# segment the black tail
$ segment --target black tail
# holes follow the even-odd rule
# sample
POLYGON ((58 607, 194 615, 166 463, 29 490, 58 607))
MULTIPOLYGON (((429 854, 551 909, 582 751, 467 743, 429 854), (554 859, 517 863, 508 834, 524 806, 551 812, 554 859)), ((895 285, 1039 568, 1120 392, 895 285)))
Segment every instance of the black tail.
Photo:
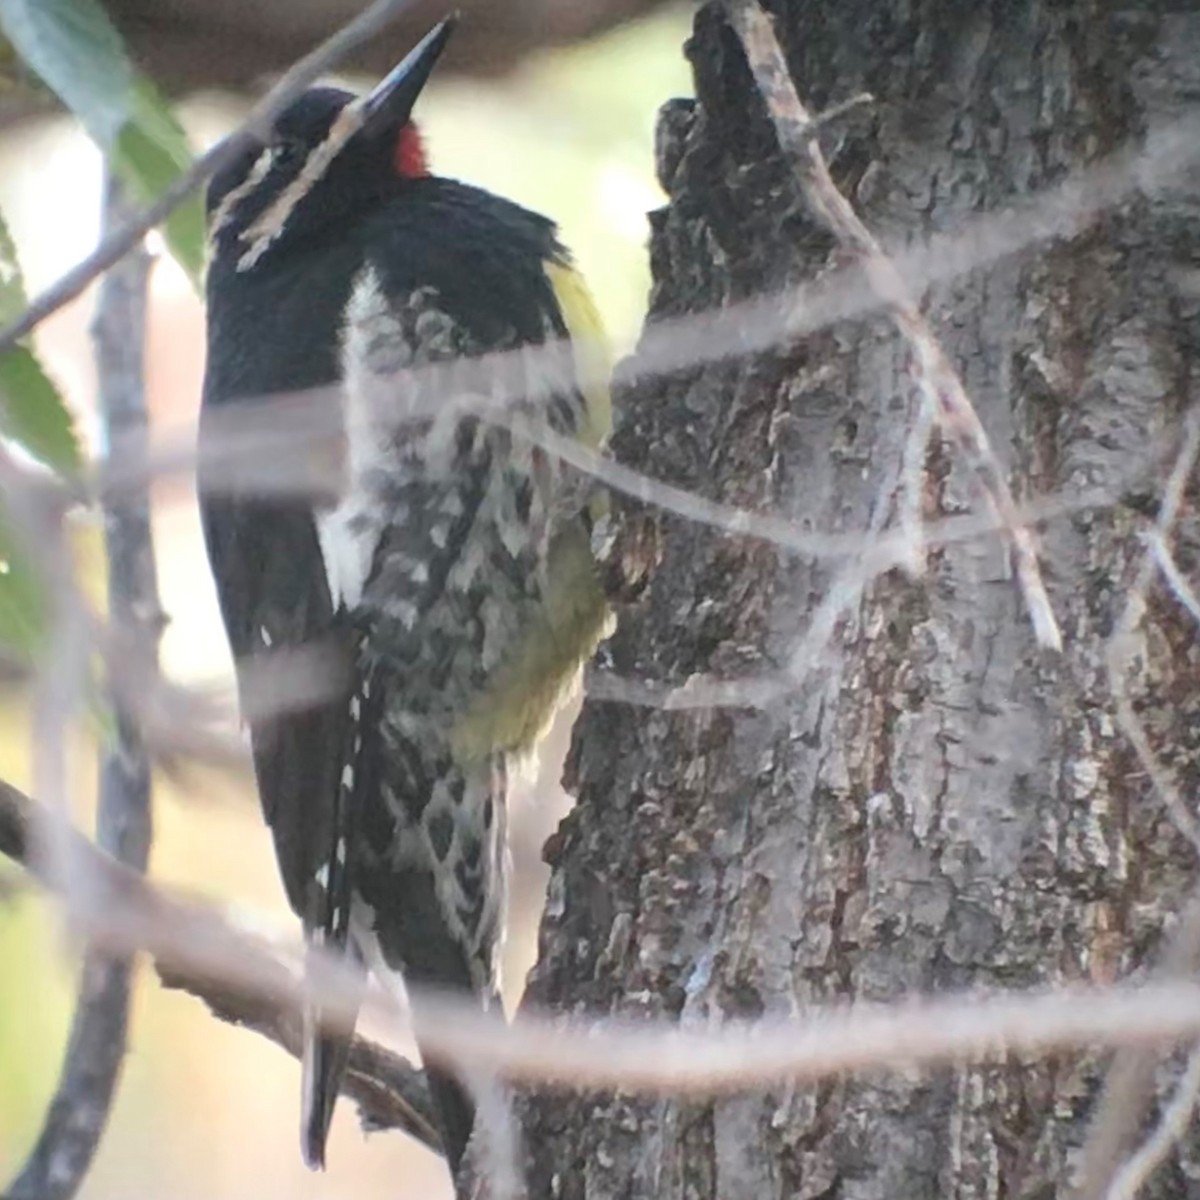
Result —
MULTIPOLYGON (((319 1005, 306 1005, 303 1016, 302 1059, 301 1147, 303 1160, 311 1170, 324 1169, 326 1144, 348 1057, 353 1034, 322 1031, 322 1011, 319 1005)), ((362 964, 351 946, 347 961, 362 964)))
MULTIPOLYGON (((309 888, 304 927, 310 947, 343 957, 345 962, 357 968, 365 988, 365 972, 362 959, 350 936, 354 870, 358 855, 357 818, 359 807, 355 767, 360 748, 356 706, 351 706, 342 760, 348 767, 341 774, 334 801, 327 844, 309 888)), ((325 1030, 321 1005, 307 1004, 303 1012, 302 1054, 301 1148, 304 1160, 311 1169, 324 1169, 325 1148, 353 1034, 352 1027, 342 1033, 325 1030)))
POLYGON ((348 1051, 348 1039, 316 1034, 311 1027, 313 1016, 311 1010, 305 1013, 301 1125, 301 1149, 305 1165, 314 1170, 325 1169, 325 1150, 335 1104, 348 1051))
POLYGON ((455 1076, 435 1066, 425 1065, 426 1080, 437 1114, 445 1152, 453 1181, 458 1181, 461 1167, 474 1127, 476 1108, 471 1094, 455 1076))
POLYGON ((419 989, 426 988, 461 992, 464 997, 479 995, 471 963, 459 940, 448 931, 434 893, 432 877, 426 872, 405 872, 395 883, 395 905, 382 912, 376 909, 377 932, 381 952, 389 968, 399 968, 406 985, 419 994, 414 1009, 414 1030, 432 1100, 436 1110, 445 1153, 454 1181, 459 1181, 460 1169, 475 1125, 476 1106, 468 1087, 433 1054, 428 1053, 421 1039, 419 989))

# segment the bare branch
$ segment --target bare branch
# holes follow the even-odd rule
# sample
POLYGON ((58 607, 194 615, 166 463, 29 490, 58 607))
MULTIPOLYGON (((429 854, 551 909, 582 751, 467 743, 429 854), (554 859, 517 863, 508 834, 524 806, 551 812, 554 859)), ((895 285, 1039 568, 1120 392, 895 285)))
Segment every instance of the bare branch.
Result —
MULTIPOLYGON (((236 928, 214 910, 166 894, 75 833, 75 854, 86 856, 103 892, 104 910, 89 931, 110 951, 149 950, 157 960, 159 974, 165 987, 187 991, 203 1000, 219 1018, 260 1032, 294 1055, 299 1053, 298 1007, 303 991, 298 951, 287 959, 261 938, 236 928)), ((343 1091, 358 1103, 363 1124, 372 1129, 402 1129, 435 1150, 441 1145, 421 1074, 401 1057, 356 1035, 343 1091)), ((4 781, 0 781, 0 851, 46 883, 32 855, 32 832, 41 806, 4 781)), ((328 960, 328 970, 317 977, 332 1011, 349 1022, 357 1002, 349 1004, 350 989, 361 986, 337 961, 328 960)))
POLYGON ((757 0, 736 0, 728 7, 784 151, 815 214, 843 247, 860 260, 868 277, 913 352, 912 369, 916 379, 977 478, 985 497, 1000 519, 1039 644, 1061 651, 1061 635, 1042 580, 1033 535, 1019 520, 1016 505, 1004 471, 962 383, 895 266, 834 183, 817 141, 811 135, 813 120, 799 98, 771 24, 757 0))
MULTIPOLYGON (((787 1081, 809 1082, 850 1072, 877 1072, 1004 1056, 1030 1057, 1103 1045, 1160 1048, 1200 1038, 1200 984, 1178 982, 1135 986, 1087 987, 827 1006, 798 1019, 768 1019, 710 1030, 684 1029, 668 1021, 586 1020, 524 1013, 509 1025, 455 995, 414 990, 407 1008, 391 990, 370 991, 362 1002, 362 1016, 396 1030, 413 1013, 430 1054, 496 1077, 536 1085, 607 1088, 652 1094, 710 1096, 758 1089, 787 1081)), ((235 925, 210 907, 174 896, 114 862, 83 839, 77 839, 100 884, 100 904, 80 922, 80 930, 113 952, 145 949, 161 963, 294 1015, 306 1000, 318 999, 331 1027, 344 1028, 354 1019, 361 995, 358 977, 332 955, 304 952, 294 941, 278 945, 235 925)), ((0 781, 0 851, 26 863, 32 801, 0 781)))
MULTIPOLYGON (((1154 1058, 1143 1051, 1125 1049, 1116 1054, 1106 1076, 1103 1089, 1081 1157, 1076 1188, 1072 1194, 1076 1200, 1098 1200, 1114 1177, 1136 1131, 1154 1084, 1154 1058)), ((1191 978, 1200 964, 1200 895, 1199 891, 1192 898, 1171 938, 1154 978, 1163 981, 1191 978)))
MULTIPOLYGON (((79 1191, 107 1123, 126 1048, 131 975, 131 960, 91 948, 84 957, 78 999, 60 1079, 38 1140, 21 1172, 8 1191, 8 1200, 65 1200, 79 1191)), ((93 325, 100 407, 108 435, 118 434, 144 448, 147 438, 143 375, 146 293, 150 257, 143 251, 129 254, 104 280, 93 325)), ((131 491, 106 511, 109 605, 112 618, 139 627, 143 635, 130 645, 131 654, 156 670, 156 646, 161 626, 147 493, 131 491)), ((116 744, 106 751, 101 770, 97 815, 99 844, 120 862, 144 872, 151 839, 149 763, 136 726, 118 703, 116 744)), ((129 215, 112 173, 107 180, 104 227, 116 226, 129 215)), ((65 727, 45 731, 46 750, 65 755, 65 727)), ((80 672, 76 667, 69 682, 79 683, 80 672)), ((55 724, 65 725, 65 713, 58 713, 55 724)), ((86 631, 76 634, 86 648, 86 631)))
MULTIPOLYGON (((341 1081, 341 1093, 356 1102, 364 1131, 398 1130, 413 1137, 435 1153, 442 1153, 437 1123, 421 1070, 403 1057, 357 1034, 351 1044, 346 1070, 341 1081)), ((259 1033, 299 1060, 302 1052, 300 1021, 273 1005, 222 987, 219 982, 159 965, 158 974, 164 988, 183 991, 203 1001, 213 1015, 223 1021, 259 1033)))
POLYGON ((89 663, 86 618, 74 581, 63 523, 69 502, 63 490, 54 488, 50 474, 21 467, 0 441, 0 501, 14 537, 27 557, 29 568, 41 590, 45 605, 46 640, 33 683, 30 757, 36 790, 44 797, 43 822, 35 834, 35 852, 41 866, 57 879, 82 885, 82 878, 76 879, 70 860, 72 841, 64 834, 70 825, 65 732, 80 698, 89 663))
POLYGON ((1181 572, 1162 533, 1157 530, 1148 535, 1148 543, 1164 580, 1178 601, 1195 620, 1200 624, 1200 599, 1181 572))
MULTIPOLYGON (((1128 691, 1128 674, 1137 650, 1136 631, 1145 614, 1147 598, 1161 554, 1156 553, 1153 542, 1143 557, 1125 606, 1109 640, 1107 662, 1111 690, 1115 701, 1117 722, 1134 749, 1180 833, 1189 840, 1200 856, 1200 825, 1151 746, 1144 728, 1133 707, 1128 691)), ((1156 539, 1163 550, 1169 551, 1170 535, 1183 500, 1184 491, 1200 450, 1200 408, 1193 408, 1186 419, 1184 440, 1166 483, 1155 527, 1156 539)))
MULTIPOLYGON (((1125 606, 1110 637, 1107 654, 1107 669, 1119 728, 1130 743, 1178 830, 1200 854, 1200 826, 1152 746, 1128 696, 1128 673, 1136 651, 1135 632, 1144 615, 1148 591, 1161 558, 1154 546, 1169 554, 1170 533, 1183 500, 1184 489, 1200 449, 1200 410, 1189 412, 1183 444, 1167 480, 1150 549, 1144 555, 1125 606)), ((1078 1200, 1095 1200, 1104 1194, 1140 1124, 1154 1085, 1154 1058, 1141 1050, 1125 1050, 1114 1056, 1080 1161, 1079 1181, 1074 1194, 1078 1200)), ((1190 978, 1200 963, 1200 894, 1195 895, 1169 942, 1157 977, 1161 979, 1190 978)))
MULTIPOLYGON (((854 558, 833 581, 823 602, 811 615, 801 640, 784 667, 776 671, 721 678, 710 675, 691 675, 682 683, 627 678, 612 672, 592 670, 585 677, 588 700, 617 702, 670 711, 722 708, 767 709, 793 693, 830 638, 839 618, 857 604, 860 596, 873 579, 895 567, 910 568, 914 549, 912 524, 906 522, 896 531, 880 534, 870 531, 847 535, 825 535, 831 540, 844 540, 845 552, 828 558, 854 558)), ((925 524, 920 530, 923 546, 951 545, 996 532, 996 516, 989 514, 952 517, 925 524)), ((1096 492, 1073 499, 1046 498, 1022 505, 1018 512, 1026 523, 1043 522, 1105 505, 1103 494, 1096 492)), ((907 460, 900 465, 899 478, 907 486, 907 460)))
POLYGON ((1136 1152, 1124 1163, 1109 1187, 1105 1200, 1132 1200, 1187 1132, 1195 1111, 1200 1091, 1200 1045, 1193 1048, 1182 1076, 1170 1101, 1163 1110, 1160 1121, 1136 1152))
POLYGON ((19 317, 0 330, 0 355, 9 349, 51 314, 79 295, 96 277, 114 265, 212 175, 234 160, 240 149, 237 139, 246 134, 264 138, 275 116, 354 48, 375 36, 404 11, 413 6, 416 0, 378 0, 290 69, 254 107, 235 132, 223 139, 194 161, 190 168, 173 181, 156 201, 105 236, 95 250, 31 302, 19 317))

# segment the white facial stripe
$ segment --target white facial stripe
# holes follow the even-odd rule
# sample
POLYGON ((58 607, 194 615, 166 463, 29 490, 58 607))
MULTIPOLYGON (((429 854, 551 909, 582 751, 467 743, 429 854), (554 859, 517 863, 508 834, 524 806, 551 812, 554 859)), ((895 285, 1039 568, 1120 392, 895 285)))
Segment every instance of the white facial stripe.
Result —
POLYGON ((271 168, 274 152, 271 147, 266 147, 256 159, 242 181, 227 193, 218 207, 210 223, 210 236, 215 237, 224 226, 228 224, 238 203, 258 185, 266 176, 271 168))
POLYGON ((287 220, 297 205, 325 173, 336 156, 353 135, 360 129, 365 119, 364 100, 360 97, 345 106, 334 121, 324 141, 312 150, 296 178, 285 188, 276 199, 239 237, 248 246, 238 261, 236 269, 240 272, 251 268, 281 232, 287 220))

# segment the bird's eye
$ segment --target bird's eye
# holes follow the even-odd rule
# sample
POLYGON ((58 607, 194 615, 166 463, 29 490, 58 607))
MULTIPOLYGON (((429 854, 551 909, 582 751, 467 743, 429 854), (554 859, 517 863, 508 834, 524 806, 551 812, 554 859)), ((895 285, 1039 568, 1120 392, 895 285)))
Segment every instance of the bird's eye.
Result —
POLYGON ((272 144, 272 167, 279 169, 291 169, 303 161, 306 153, 306 148, 301 142, 291 139, 283 139, 272 144))

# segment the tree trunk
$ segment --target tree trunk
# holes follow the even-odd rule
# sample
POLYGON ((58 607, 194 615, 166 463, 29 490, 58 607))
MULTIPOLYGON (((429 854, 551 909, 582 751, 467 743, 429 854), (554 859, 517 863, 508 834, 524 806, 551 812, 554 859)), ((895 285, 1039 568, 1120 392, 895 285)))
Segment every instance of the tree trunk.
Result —
MULTIPOLYGON (((1112 207, 1073 240, 1045 243, 931 289, 923 306, 970 393, 1018 498, 1107 489, 1112 503, 1049 521, 1041 530, 1042 566, 1066 645, 1062 656, 1039 650, 1003 544, 995 534, 929 548, 922 575, 883 574, 821 634, 822 604, 853 562, 817 561, 669 516, 661 517, 662 560, 642 601, 625 614, 602 665, 622 676, 680 685, 692 677, 785 679, 789 687, 757 706, 668 711, 591 701, 578 728, 571 772, 579 803, 553 844, 549 903, 527 1003, 561 1012, 669 1017, 685 1023, 796 1014, 833 1000, 1111 980, 1148 969, 1195 879, 1195 850, 1174 824, 1121 727, 1105 664, 1180 444, 1197 359, 1199 230, 1194 175, 1112 207)), ((1200 88, 1200 14, 1075 0, 779 0, 769 5, 799 93, 816 112, 867 88, 876 104, 823 135, 835 180, 873 231, 894 247, 1007 209, 1177 117, 1200 88)), ((1052 1197, 1070 1183, 1108 1056, 1095 1054, 850 1078, 713 1101, 667 1101, 624 1094, 531 1097, 524 1115, 533 1197, 794 1198, 1052 1197)), ((892 522, 917 409, 905 344, 879 314, 840 322, 774 352, 639 381, 637 354, 625 367, 617 457, 646 473, 718 501, 790 517, 798 529, 864 533, 892 522)), ((714 5, 701 8, 689 47, 698 104, 669 108, 660 157, 670 203, 652 216, 652 322, 808 281, 841 261, 801 199, 734 33, 714 5)), ((1157 754, 1185 797, 1196 793, 1200 662, 1194 621, 1156 576, 1138 620, 1127 692, 1157 754)), ((986 511, 968 463, 936 432, 925 457, 924 519, 986 511)), ((1147 1196, 1200 1196, 1194 1135, 1155 1177, 1147 1196)), ((1176 564, 1200 579, 1200 527, 1188 493, 1173 538, 1176 564)))

